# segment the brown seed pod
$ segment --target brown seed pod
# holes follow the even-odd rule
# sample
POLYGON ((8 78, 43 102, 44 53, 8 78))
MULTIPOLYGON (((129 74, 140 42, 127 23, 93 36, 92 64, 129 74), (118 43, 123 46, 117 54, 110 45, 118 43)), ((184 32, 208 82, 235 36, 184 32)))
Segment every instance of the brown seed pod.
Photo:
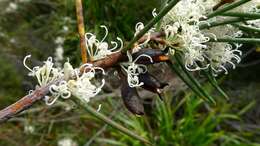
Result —
POLYGON ((168 83, 164 83, 160 81, 154 76, 150 74, 147 72, 143 74, 141 74, 137 77, 139 77, 139 81, 144 83, 141 87, 145 89, 154 93, 157 93, 160 98, 161 99, 162 99, 161 94, 161 89, 163 89, 166 85, 167 87, 168 83))
POLYGON ((134 60, 139 56, 143 54, 150 56, 152 58, 153 62, 151 62, 149 58, 145 57, 141 57, 135 62, 138 64, 152 64, 162 62, 168 61, 169 59, 170 58, 166 55, 165 51, 157 49, 141 49, 141 50, 137 52, 132 55, 133 56, 133 60, 134 60))
POLYGON ((144 115, 144 107, 140 98, 137 93, 136 88, 131 88, 128 84, 126 76, 121 72, 123 71, 119 71, 119 75, 122 81, 121 90, 121 94, 124 104, 128 110, 134 114, 139 115, 144 115))

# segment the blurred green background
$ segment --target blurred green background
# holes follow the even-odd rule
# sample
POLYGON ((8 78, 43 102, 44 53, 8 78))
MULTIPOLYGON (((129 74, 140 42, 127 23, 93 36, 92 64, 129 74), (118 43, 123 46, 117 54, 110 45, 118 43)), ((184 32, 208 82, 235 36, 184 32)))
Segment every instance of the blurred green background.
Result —
MULTIPOLYGON (((259 106, 260 84, 259 74, 260 68, 256 61, 260 56, 255 46, 249 45, 243 49, 253 51, 246 55, 242 64, 228 75, 220 77, 221 86, 230 97, 231 101, 226 101, 217 94, 212 87, 205 83, 205 90, 213 94, 217 102, 216 106, 209 105, 194 96, 184 83, 163 64, 156 65, 151 68, 152 72, 164 81, 168 81, 170 85, 164 92, 165 102, 160 101, 154 95, 140 90, 140 95, 144 98, 145 102, 146 115, 142 117, 136 117, 125 109, 119 94, 119 80, 115 75, 107 78, 108 83, 104 89, 103 93, 91 101, 90 105, 96 108, 102 103, 101 112, 138 134, 152 141, 155 145, 166 146, 170 145, 183 146, 229 146, 260 145, 260 110, 259 106)), ((76 66, 80 64, 79 37, 77 31, 74 0, 0 0, 0 105, 1 109, 27 94, 36 85, 36 81, 27 76, 27 71, 24 67, 22 61, 26 55, 32 54, 30 65, 38 65, 49 56, 55 57, 55 49, 61 46, 64 50, 64 59, 60 62, 65 62, 67 57, 76 66), (63 43, 57 43, 58 38, 64 39, 63 43)), ((5 123, 0 125, 0 145, 16 145, 20 146, 33 145, 43 146, 54 145, 61 145, 63 139, 70 140, 70 145, 85 145, 104 146, 109 145, 130 146, 140 146, 144 144, 121 133, 91 116, 71 101, 59 100, 53 107, 46 106, 44 102, 40 102, 18 116, 5 123)), ((130 40, 134 33, 135 23, 140 22, 147 23, 152 17, 151 13, 154 8, 160 9, 162 1, 156 0, 84 0, 84 11, 86 32, 98 33, 101 39, 105 32, 98 26, 105 25, 109 28, 109 40, 114 40, 117 36, 126 41, 130 40)), ((200 74, 196 74, 201 81, 205 81, 200 74)), ((108 70, 109 73, 113 74, 113 70, 108 70)))

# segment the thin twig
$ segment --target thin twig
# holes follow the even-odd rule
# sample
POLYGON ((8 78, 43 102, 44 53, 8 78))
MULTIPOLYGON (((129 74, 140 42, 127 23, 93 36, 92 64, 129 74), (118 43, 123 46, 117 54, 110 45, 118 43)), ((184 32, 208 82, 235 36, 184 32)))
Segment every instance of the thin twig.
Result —
POLYGON ((78 29, 80 40, 81 56, 83 65, 85 63, 87 63, 87 55, 85 41, 85 33, 83 12, 82 1, 80 0, 75 0, 76 10, 77 19, 78 29))

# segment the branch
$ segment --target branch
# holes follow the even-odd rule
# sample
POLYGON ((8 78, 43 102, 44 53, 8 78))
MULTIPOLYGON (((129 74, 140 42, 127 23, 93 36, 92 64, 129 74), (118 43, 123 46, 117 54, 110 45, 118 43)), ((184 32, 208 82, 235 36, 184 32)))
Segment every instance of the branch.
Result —
MULTIPOLYGON (((40 100, 46 95, 49 93, 49 88, 51 85, 59 83, 59 82, 64 79, 59 79, 56 81, 48 84, 48 85, 41 87, 37 89, 29 95, 27 95, 23 97, 19 100, 13 104, 12 104, 0 111, 0 123, 1 123, 15 116, 19 113, 25 110, 31 106, 36 102, 40 100)), ((113 67, 119 63, 122 62, 127 61, 127 56, 124 54, 120 52, 117 52, 107 56, 106 58, 98 60, 92 63, 94 65, 92 66, 100 67, 104 69, 107 69, 113 67)), ((164 40, 159 37, 163 37, 165 33, 161 32, 155 32, 157 33, 152 33, 150 39, 151 41, 155 41, 159 43, 162 43, 163 41, 164 40)), ((147 36, 144 36, 137 42, 141 44, 142 43, 147 40, 147 36)))

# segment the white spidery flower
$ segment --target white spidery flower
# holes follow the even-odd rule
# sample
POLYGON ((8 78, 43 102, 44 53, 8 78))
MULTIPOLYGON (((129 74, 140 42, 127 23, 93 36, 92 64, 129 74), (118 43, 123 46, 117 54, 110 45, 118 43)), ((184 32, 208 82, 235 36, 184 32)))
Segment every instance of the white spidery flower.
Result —
POLYGON ((93 65, 88 63, 83 65, 78 69, 73 69, 72 65, 68 61, 64 64, 64 68, 62 69, 58 69, 53 67, 53 65, 52 58, 50 57, 45 61, 43 66, 39 67, 39 66, 34 67, 33 69, 29 68, 26 64, 26 60, 32 55, 29 55, 25 57, 23 62, 25 67, 30 71, 29 76, 32 76, 37 78, 40 87, 45 86, 51 83, 55 83, 53 82, 58 79, 63 79, 56 84, 50 85, 49 90, 49 91, 51 95, 49 96, 45 96, 45 98, 44 99, 47 105, 53 105, 57 100, 60 97, 64 99, 68 99, 71 95, 73 95, 79 98, 83 99, 88 102, 89 100, 100 92, 105 83, 105 81, 103 78, 101 85, 97 86, 98 85, 93 84, 93 82, 96 72, 96 70, 101 70, 103 75, 105 74, 104 70, 102 68, 98 67, 93 67, 93 65), (83 68, 85 68, 84 69, 83 73, 79 70, 83 68))
POLYGON ((27 59, 31 57, 31 55, 27 55, 24 59, 23 61, 23 65, 30 71, 28 75, 31 76, 36 77, 39 85, 41 87, 46 85, 50 83, 63 76, 63 72, 58 69, 53 67, 52 57, 48 57, 48 58, 45 62, 44 60, 44 65, 40 67, 40 66, 33 67, 32 69, 27 66, 26 61, 27 59))
POLYGON ((136 64, 136 61, 142 57, 146 57, 150 59, 150 62, 153 62, 152 58, 149 56, 145 54, 143 54, 139 56, 134 60, 133 60, 131 55, 128 51, 127 53, 127 57, 128 55, 129 62, 125 63, 121 63, 121 66, 123 69, 127 74, 127 79, 128 83, 131 88, 136 87, 142 86, 143 84, 143 82, 140 82, 139 79, 138 75, 141 74, 143 74, 147 72, 147 67, 145 65, 141 64, 136 64))
POLYGON ((118 36, 117 39, 120 43, 120 46, 118 50, 116 51, 115 51, 118 47, 118 43, 114 41, 111 41, 111 43, 114 47, 113 48, 109 48, 109 46, 107 42, 105 42, 105 40, 108 34, 108 30, 106 26, 102 25, 100 27, 105 29, 105 35, 101 41, 97 40, 95 35, 91 33, 87 33, 85 34, 86 46, 88 53, 94 60, 97 60, 105 58, 108 55, 110 55, 117 52, 121 51, 123 47, 123 41, 118 36), (90 51, 92 50, 95 50, 95 52, 90 51))
POLYGON ((163 19, 162 24, 162 28, 166 35, 166 40, 171 46, 171 43, 179 45, 177 47, 183 52, 184 56, 184 60, 186 69, 190 71, 194 71, 198 70, 205 69, 209 66, 207 63, 205 65, 205 49, 208 47, 205 43, 209 41, 209 37, 206 36, 199 28, 200 19, 205 17, 207 12, 209 12, 209 4, 212 4, 212 0, 206 2, 202 0, 181 0, 163 19))
POLYGON ((180 47, 183 48, 185 66, 187 70, 192 71, 200 70, 202 69, 206 69, 208 66, 208 64, 206 64, 202 66, 201 66, 196 62, 204 62, 205 58, 204 60, 205 55, 204 52, 207 47, 207 46, 205 43, 209 41, 209 37, 206 37, 199 29, 197 25, 191 25, 184 23, 182 24, 181 25, 181 33, 180 31, 177 35, 177 39, 176 39, 179 43, 180 47))
POLYGON ((212 43, 212 46, 207 52, 208 59, 210 60, 210 65, 214 72, 217 73, 224 71, 226 75, 227 73, 228 75, 228 71, 225 65, 230 64, 234 70, 236 68, 235 63, 239 63, 241 60, 240 55, 241 57, 242 53, 240 50, 238 50, 239 45, 238 44, 234 50, 232 46, 233 45, 226 43, 212 43))
POLYGON ((168 13, 163 19, 163 23, 164 27, 166 25, 172 24, 177 21, 180 21, 188 23, 189 22, 199 22, 200 17, 201 18, 205 18, 206 10, 202 1, 194 0, 182 0, 171 10, 168 13))
POLYGON ((87 63, 83 65, 79 68, 85 68, 85 71, 79 77, 80 71, 78 70, 74 70, 75 74, 77 78, 76 80, 69 80, 68 83, 68 87, 71 93, 71 94, 84 100, 87 102, 89 102, 90 98, 91 98, 97 95, 101 90, 105 83, 105 81, 103 78, 101 85, 98 86, 93 84, 91 81, 95 76, 96 70, 101 70, 103 75, 105 74, 104 70, 102 68, 98 67, 93 67, 92 64, 89 64, 87 63))
POLYGON ((49 88, 50 94, 51 92, 51 97, 49 96, 45 96, 44 101, 45 99, 46 105, 53 105, 59 97, 64 98, 62 99, 67 99, 71 96, 71 92, 70 92, 66 81, 62 81, 57 84, 59 85, 51 85, 49 88))

